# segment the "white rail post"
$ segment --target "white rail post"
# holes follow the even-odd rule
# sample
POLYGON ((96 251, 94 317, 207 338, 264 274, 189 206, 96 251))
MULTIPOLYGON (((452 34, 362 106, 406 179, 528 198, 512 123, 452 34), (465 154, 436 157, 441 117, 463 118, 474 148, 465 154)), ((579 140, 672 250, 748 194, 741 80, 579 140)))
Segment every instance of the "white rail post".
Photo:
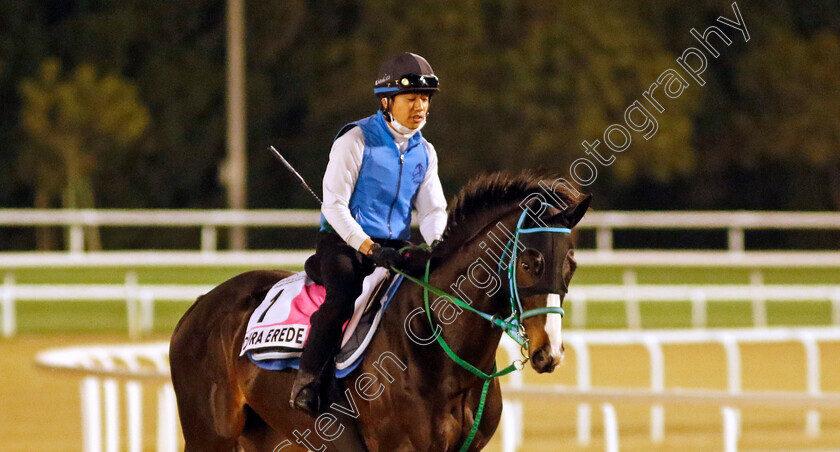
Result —
POLYGON ((623 274, 623 282, 626 292, 625 306, 628 328, 633 329, 640 329, 642 325, 639 299, 636 284, 637 286, 637 279, 635 271, 631 270, 626 270, 623 274))
POLYGON ((693 290, 690 295, 691 303, 691 307, 692 327, 697 328, 706 327, 708 322, 707 309, 707 298, 704 290, 700 289, 696 290, 693 290))
MULTIPOLYGON (((729 392, 733 394, 737 394, 741 392, 741 362, 739 345, 731 334, 723 334, 719 339, 724 348, 727 362, 727 383, 729 392)), ((735 420, 736 429, 739 436, 741 431, 740 410, 733 409, 735 420)))
MULTIPOLYGON (((644 345, 648 352, 650 360, 651 391, 660 392, 664 390, 664 356, 661 344, 655 335, 646 334, 643 340, 644 345)), ((665 426, 664 407, 660 404, 652 405, 651 412, 651 440, 655 443, 660 443, 664 440, 665 426)))
POLYGON ((598 252, 604 254, 613 252, 613 242, 612 229, 607 226, 602 226, 597 228, 596 233, 596 248, 598 252))
MULTIPOLYGON (((174 388, 170 382, 159 387, 157 393, 158 402, 157 437, 157 450, 160 452, 176 452, 180 430, 174 388)), ((155 356, 153 361, 157 370, 163 372, 168 371, 168 356, 155 356)))
POLYGON ((587 298, 585 293, 579 289, 570 292, 569 296, 572 304, 571 317, 571 323, 573 328, 580 329, 585 328, 587 320, 587 298))
POLYGON ((503 399, 503 403, 504 409, 502 410, 501 421, 502 447, 502 452, 516 452, 516 439, 514 431, 516 426, 516 422, 514 410, 511 409, 514 402, 507 399, 503 399))
POLYGON ((754 327, 767 327, 767 318, 766 299, 763 293, 763 277, 761 271, 756 270, 750 273, 750 283, 753 287, 752 300, 752 307, 753 323, 754 327))
POLYGON ((177 420, 177 408, 174 390, 171 384, 163 384, 158 391, 158 432, 157 441, 158 451, 163 452, 176 452, 177 446, 177 439, 179 431, 179 426, 177 420))
POLYGON ((744 232, 743 228, 737 227, 729 227, 728 232, 728 245, 730 253, 735 253, 742 254, 745 250, 744 232))
MULTIPOLYGON (((125 382, 125 408, 127 428, 127 448, 128 452, 142 452, 142 386, 137 380, 129 380, 125 382)), ((110 358, 112 361, 118 359, 124 362, 128 371, 133 372, 137 372, 141 370, 141 366, 139 362, 139 356, 133 353, 118 353, 110 358)))
POLYGON ((604 419, 604 429, 605 451, 608 452, 619 452, 619 438, 617 417, 613 405, 609 403, 603 403, 602 408, 604 419))
POLYGON ((16 311, 14 291, 15 279, 13 274, 7 273, 4 277, 2 300, 2 311, 3 309, 2 326, 3 336, 7 338, 14 336, 16 333, 16 311))
MULTIPOLYGON (((502 421, 501 425, 502 435, 502 452, 515 452, 522 442, 523 438, 523 433, 522 431, 523 423, 522 419, 523 413, 521 400, 511 400, 504 398, 503 402, 504 408, 502 412, 502 421)), ((500 344, 505 351, 509 360, 515 359, 519 353, 519 345, 505 335, 501 340, 500 344)), ((508 375, 508 386, 513 390, 520 390, 523 386, 522 372, 514 372, 508 375)))
POLYGON ((217 230, 215 226, 211 225, 203 225, 201 231, 201 252, 206 254, 213 253, 217 252, 217 230))
POLYGON ((84 228, 82 224, 74 224, 70 226, 69 235, 69 250, 71 254, 83 254, 85 246, 84 241, 84 228))
POLYGON ((144 289, 140 291, 139 301, 140 307, 140 328, 142 332, 147 333, 152 331, 154 327, 154 296, 151 290, 147 289, 144 289))
MULTIPOLYGON (((585 341, 576 336, 570 339, 570 344, 574 347, 577 364, 577 385, 579 390, 587 390, 591 389, 591 368, 589 352, 585 341)), ((587 403, 582 403, 578 405, 577 421, 578 441, 580 445, 589 445, 591 441, 591 406, 587 403)))
MULTIPOLYGON (((119 388, 118 381, 112 378, 108 378, 103 381, 104 397, 105 439, 107 452, 119 452, 120 448, 120 438, 121 434, 120 421, 119 392, 119 388)), ((114 370, 114 366, 110 359, 102 358, 103 368, 107 370, 114 370)))
MULTIPOLYGON (((128 438, 127 440, 128 452, 142 452, 143 427, 142 422, 142 386, 137 380, 130 380, 125 383, 126 401, 127 430, 128 438)), ((131 355, 123 357, 129 371, 136 372, 140 370, 141 366, 137 355, 131 355)))
POLYGON ((84 452, 102 452, 102 419, 101 410, 100 387, 98 378, 94 377, 85 377, 81 383, 82 424, 83 446, 84 452))
POLYGON ((518 401, 512 406, 515 419, 515 427, 517 434, 515 438, 514 450, 518 450, 518 448, 522 445, 524 438, 524 411, 522 401, 518 401))
MULTIPOLYGON (((814 334, 806 331, 801 331, 799 339, 804 348, 806 356, 807 376, 807 390, 809 395, 819 396, 821 392, 820 383, 820 354, 818 345, 814 334)), ((814 438, 818 436, 820 432, 820 413, 816 410, 809 410, 806 415, 806 434, 810 437, 814 438)))
POLYGON ((133 340, 139 338, 141 328, 140 324, 138 308, 138 279, 136 271, 127 271, 125 277, 125 298, 127 314, 128 333, 130 338, 133 340))
MULTIPOLYGON (((522 426, 523 428, 522 416, 523 412, 522 407, 522 402, 517 400, 504 400, 504 409, 502 412, 503 423, 502 428, 502 441, 503 445, 502 450, 505 452, 515 452, 521 444, 523 439, 522 426)), ((511 389, 517 390, 522 388, 522 376, 521 372, 514 372, 509 375, 508 385, 511 389)))
POLYGON ((723 432, 724 452, 737 452, 738 448, 739 430, 739 415, 737 410, 730 407, 722 407, 723 425, 723 432))

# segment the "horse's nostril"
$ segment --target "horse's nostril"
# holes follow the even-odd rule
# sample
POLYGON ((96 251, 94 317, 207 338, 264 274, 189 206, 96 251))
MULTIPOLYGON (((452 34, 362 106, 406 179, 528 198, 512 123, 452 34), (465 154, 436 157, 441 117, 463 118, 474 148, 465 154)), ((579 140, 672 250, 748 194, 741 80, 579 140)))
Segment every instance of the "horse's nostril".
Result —
POLYGON ((545 348, 541 348, 535 352, 532 358, 532 362, 534 369, 540 372, 546 371, 552 363, 552 359, 549 352, 545 348))

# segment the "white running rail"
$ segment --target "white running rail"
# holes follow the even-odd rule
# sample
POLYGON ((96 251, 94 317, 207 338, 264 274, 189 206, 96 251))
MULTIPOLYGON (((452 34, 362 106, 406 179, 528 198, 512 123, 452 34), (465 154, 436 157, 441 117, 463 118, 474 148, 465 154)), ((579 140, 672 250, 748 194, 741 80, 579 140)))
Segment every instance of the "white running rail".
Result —
MULTIPOLYGON (((840 326, 840 285, 763 285, 759 273, 753 275, 753 285, 634 285, 635 277, 626 277, 633 272, 627 270, 624 285, 573 285, 566 300, 572 327, 583 329, 587 323, 587 306, 592 303, 610 301, 623 301, 629 329, 639 330, 642 326, 640 301, 691 302, 691 322, 693 327, 705 327, 707 323, 707 304, 714 301, 744 301, 752 303, 753 326, 767 326, 766 302, 771 301, 800 302, 805 301, 829 301, 831 305, 831 324, 840 326)), ((130 271, 126 273, 124 284, 83 284, 75 285, 17 284, 12 273, 5 274, 0 289, 0 300, 2 332, 4 337, 14 336, 17 330, 16 303, 21 300, 51 302, 82 300, 125 303, 127 315, 127 331, 133 339, 153 328, 154 309, 155 301, 165 300, 190 302, 213 288, 209 285, 140 285, 135 272, 130 271)))
MULTIPOLYGON (((651 440, 657 443, 664 440, 665 413, 662 403, 712 404, 726 408, 757 405, 813 408, 806 413, 805 431, 810 437, 817 437, 820 431, 820 415, 816 408, 840 408, 840 394, 822 392, 820 378, 821 358, 818 344, 822 342, 840 342, 840 328, 820 328, 703 329, 632 331, 627 330, 570 332, 564 333, 564 342, 574 349, 577 365, 577 388, 557 387, 525 387, 519 374, 512 374, 504 393, 506 409, 512 405, 512 415, 519 419, 502 424, 504 452, 512 452, 521 444, 522 434, 521 398, 532 397, 561 399, 565 401, 582 401, 578 407, 578 442, 584 446, 591 442, 591 409, 589 401, 611 403, 622 401, 651 404, 651 440), (806 393, 745 393, 742 388, 740 346, 744 344, 786 342, 801 343, 805 355, 806 393), (719 344, 725 352, 727 375, 727 391, 679 391, 665 389, 665 365, 663 345, 719 344), (608 391, 592 389, 592 374, 589 348, 593 345, 625 346, 630 345, 642 346, 648 351, 650 366, 650 391, 628 390, 608 391)), ((736 425, 725 425, 724 432, 729 435, 741 432, 739 411, 723 411, 725 421, 736 425)), ((519 356, 519 345, 505 337, 500 344, 512 360, 519 356)), ((611 424, 606 417, 615 415, 605 408, 605 424, 611 424)), ((724 441, 728 444, 734 440, 728 436, 724 441)))
MULTIPOLYGON (((43 226, 60 226, 69 228, 69 250, 73 253, 84 253, 84 226, 192 227, 201 229, 201 249, 205 252, 213 252, 217 247, 217 228, 237 226, 250 227, 303 227, 316 226, 320 218, 319 210, 142 210, 104 209, 74 210, 70 209, 0 209, 0 226, 28 227, 43 226)), ((727 231, 728 251, 737 254, 745 251, 745 231, 755 229, 801 230, 840 230, 840 212, 685 211, 594 211, 586 214, 578 229, 596 229, 596 249, 607 254, 613 250, 613 231, 617 229, 655 229, 722 230, 727 231)))
POLYGON ((42 367, 81 377, 81 422, 84 452, 116 452, 124 450, 131 452, 142 452, 144 435, 143 426, 144 418, 142 396, 144 390, 154 390, 157 400, 157 412, 144 415, 156 418, 156 451, 161 452, 175 452, 182 443, 174 393, 169 376, 168 343, 101 346, 85 346, 47 350, 36 354, 36 363, 42 367), (125 422, 126 438, 121 434, 125 422))
MULTIPOLYGON (((58 252, 0 252, 0 269, 59 267, 119 267, 194 266, 202 267, 239 266, 274 268, 303 267, 306 258, 313 254, 315 250, 231 251, 111 251, 78 253, 58 252)), ((669 251, 625 250, 606 252, 578 249, 575 254, 580 265, 588 268, 601 267, 672 267, 713 268, 718 267, 747 269, 804 267, 813 268, 829 268, 840 267, 840 252, 832 251, 748 251, 742 252, 673 250, 669 251)))
MULTIPOLYGON (((578 442, 588 444, 591 440, 591 403, 600 403, 605 420, 605 443, 608 450, 617 450, 619 443, 619 423, 613 405, 620 403, 651 404, 651 438, 655 443, 664 440, 665 404, 702 404, 722 407, 723 441, 727 452, 736 450, 741 428, 739 408, 759 406, 786 408, 809 408, 806 418, 806 433, 811 436, 820 435, 820 409, 840 409, 840 394, 821 391, 819 343, 840 341, 840 328, 775 328, 768 329, 620 331, 566 332, 566 343, 575 350, 577 366, 577 387, 557 386, 530 386, 523 383, 521 373, 512 373, 503 388, 505 401, 501 429, 503 451, 512 452, 521 446, 524 419, 522 404, 529 399, 552 399, 578 403, 578 442), (740 345, 744 344, 792 342, 802 344, 806 359, 807 389, 803 393, 742 391, 741 378, 740 345), (726 391, 667 389, 664 384, 665 363, 661 347, 676 344, 720 344, 726 354, 728 387, 726 391), (589 350, 591 345, 642 345, 650 352, 650 389, 592 389, 589 350)), ((46 350, 35 357, 40 366, 81 376, 84 452, 141 451, 143 438, 141 393, 149 384, 157 395, 157 451, 174 451, 181 441, 174 396, 169 379, 167 342, 142 345, 89 346, 46 350), (125 446, 122 449, 122 422, 127 423, 125 446), (125 394, 125 407, 121 405, 120 392, 125 394)), ((501 345, 512 358, 519 355, 518 345, 505 339, 501 345)))
POLYGON ((16 284, 13 274, 5 274, 0 292, 0 307, 2 307, 2 333, 4 337, 13 337, 17 331, 16 304, 20 300, 46 302, 67 302, 85 300, 125 303, 127 315, 127 332, 131 338, 137 338, 142 333, 152 331, 153 325, 155 300, 166 300, 192 302, 199 296, 211 290, 214 286, 194 285, 138 285, 136 272, 126 272, 125 284, 16 284))
POLYGON ((691 303, 691 326, 696 328, 707 327, 708 302, 721 301, 751 302, 753 327, 767 327, 767 302, 772 301, 796 302, 805 301, 828 301, 831 305, 831 324, 840 326, 840 285, 818 285, 764 284, 761 271, 753 271, 750 275, 750 284, 740 285, 721 284, 717 285, 660 284, 646 285, 637 285, 635 271, 625 270, 622 285, 572 285, 567 298, 569 305, 571 325, 576 328, 584 328, 587 323, 587 304, 591 302, 624 301, 628 329, 638 329, 642 328, 640 302, 670 302, 679 301, 691 303))

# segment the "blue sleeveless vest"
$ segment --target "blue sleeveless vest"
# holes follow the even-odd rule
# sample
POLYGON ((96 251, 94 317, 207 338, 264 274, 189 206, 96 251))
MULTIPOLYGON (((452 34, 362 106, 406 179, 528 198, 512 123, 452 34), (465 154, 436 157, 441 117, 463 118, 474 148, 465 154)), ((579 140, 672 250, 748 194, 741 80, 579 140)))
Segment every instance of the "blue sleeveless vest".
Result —
MULTIPOLYGON (((361 167, 349 204, 349 208, 354 218, 361 226, 365 233, 373 238, 409 240, 410 236, 411 211, 419 188, 425 176, 428 165, 428 157, 425 141, 419 131, 410 138, 405 151, 401 154, 381 112, 378 112, 370 117, 345 125, 337 135, 336 139, 355 126, 359 126, 363 133, 365 142, 361 167)), ((332 230, 322 213, 321 218, 321 230, 332 230)))

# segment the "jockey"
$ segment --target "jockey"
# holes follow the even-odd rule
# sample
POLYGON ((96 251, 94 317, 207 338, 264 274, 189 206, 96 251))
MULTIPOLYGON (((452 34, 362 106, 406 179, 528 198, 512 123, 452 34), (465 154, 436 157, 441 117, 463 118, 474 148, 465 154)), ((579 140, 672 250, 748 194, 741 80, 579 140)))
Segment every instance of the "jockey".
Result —
POLYGON ((380 110, 370 117, 348 124, 341 129, 333 143, 323 182, 321 228, 318 232, 314 265, 322 277, 326 292, 325 302, 311 318, 311 328, 292 390, 290 405, 313 414, 319 410, 321 380, 340 344, 342 325, 352 316, 355 299, 361 294, 363 278, 372 272, 374 265, 387 268, 400 265, 403 259, 397 250, 408 243, 412 208, 417 209, 421 234, 428 244, 441 237, 447 221, 446 202, 438 175, 438 164, 435 148, 419 133, 426 123, 432 95, 438 91, 438 80, 428 62, 418 54, 404 53, 385 60, 380 67, 374 90, 380 101, 380 110))

